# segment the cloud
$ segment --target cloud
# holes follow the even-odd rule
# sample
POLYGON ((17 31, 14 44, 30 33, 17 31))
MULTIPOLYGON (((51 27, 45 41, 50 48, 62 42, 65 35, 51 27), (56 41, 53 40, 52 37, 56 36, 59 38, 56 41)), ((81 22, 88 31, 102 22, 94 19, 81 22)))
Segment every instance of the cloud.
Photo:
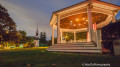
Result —
POLYGON ((60 9, 66 5, 64 1, 62 0, 63 1, 59 0, 46 0, 48 1, 42 0, 34 0, 36 1, 31 0, 27 1, 29 0, 19 0, 21 1, 17 0, 2 0, 0 1, 3 6, 7 9, 8 9, 8 11, 11 17, 13 18, 17 25, 17 29, 20 30, 24 30, 26 31, 28 36, 34 36, 35 34, 35 32, 38 25, 39 29, 39 32, 44 32, 44 30, 47 34, 47 39, 50 39, 52 34, 51 29, 50 25, 49 27, 49 22, 53 11, 60 9))
MULTIPOLYGON (((36 35, 35 34, 35 32, 38 25, 39 29, 39 32, 44 32, 44 30, 47 34, 47 39, 51 39, 52 31, 50 25, 49 27, 49 23, 52 13, 52 12, 62 9, 69 6, 73 5, 77 3, 79 3, 83 1, 86 1, 84 0, 33 0, 35 1, 31 0, 0 0, 0 2, 7 10, 8 8, 8 11, 10 15, 16 23, 17 25, 17 29, 20 30, 25 30, 27 33, 27 35, 32 36, 36 35)), ((112 3, 118 4, 119 6, 120 2, 119 0, 115 0, 117 1, 112 1, 112 3)), ((108 2, 108 0, 101 0, 104 1, 108 2)), ((55 32, 55 36, 57 36, 56 31, 55 32)))
MULTIPOLYGON (((8 8, 8 11, 11 17, 13 18, 17 25, 17 29, 20 30, 25 30, 27 33, 27 35, 32 36, 36 35, 35 34, 35 32, 38 25, 39 29, 40 32, 45 31, 46 33, 50 33, 49 32, 51 33, 50 28, 51 29, 49 25, 49 19, 45 13, 38 11, 31 10, 26 8, 21 7, 15 4, 5 1, 1 1, 1 3, 7 10, 8 8)), ((47 35, 50 36, 52 35, 47 35)))

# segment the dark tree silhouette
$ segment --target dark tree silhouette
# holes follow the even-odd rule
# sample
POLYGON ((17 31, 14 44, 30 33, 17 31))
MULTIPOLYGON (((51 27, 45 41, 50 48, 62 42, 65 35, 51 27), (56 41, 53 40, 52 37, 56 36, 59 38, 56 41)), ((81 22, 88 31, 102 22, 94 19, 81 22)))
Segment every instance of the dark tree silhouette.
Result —
POLYGON ((46 38, 46 33, 45 32, 41 32, 40 35, 40 43, 42 43, 46 44, 47 43, 46 38))
POLYGON ((28 42, 31 43, 33 43, 34 40, 33 37, 29 37, 25 36, 28 34, 24 31, 20 30, 17 32, 19 32, 20 38, 20 44, 24 44, 28 42))
POLYGON ((17 32, 16 29, 16 25, 12 18, 10 17, 7 11, 7 9, 5 9, 1 4, 0 6, 0 42, 3 41, 11 41, 18 42, 19 41, 19 37, 17 32))
POLYGON ((102 41, 104 48, 110 49, 112 52, 113 53, 114 52, 113 45, 113 41, 117 39, 120 39, 120 21, 118 21, 114 23, 111 23, 108 25, 102 28, 102 40, 104 41, 102 41))

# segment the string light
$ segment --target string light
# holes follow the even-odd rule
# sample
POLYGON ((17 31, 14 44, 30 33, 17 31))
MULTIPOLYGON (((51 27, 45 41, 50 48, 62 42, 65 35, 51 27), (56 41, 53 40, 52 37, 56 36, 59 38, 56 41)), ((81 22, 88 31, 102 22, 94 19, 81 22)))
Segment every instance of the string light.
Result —
POLYGON ((76 17, 76 22, 78 20, 76 17))
POLYGON ((85 18, 82 19, 85 20, 85 18))

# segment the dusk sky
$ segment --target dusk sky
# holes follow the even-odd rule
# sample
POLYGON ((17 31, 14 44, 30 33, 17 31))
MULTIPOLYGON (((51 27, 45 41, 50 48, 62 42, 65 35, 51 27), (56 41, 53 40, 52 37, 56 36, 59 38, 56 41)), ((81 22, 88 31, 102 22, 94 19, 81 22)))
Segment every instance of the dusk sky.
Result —
MULTIPOLYGON (((52 12, 56 11, 69 6, 79 3, 83 1, 86 1, 84 0, 0 0, 0 4, 5 7, 8 11, 10 15, 13 19, 15 22, 17 26, 17 30, 23 30, 27 32, 27 36, 34 36, 36 31, 37 25, 39 29, 39 32, 44 32, 44 30, 47 34, 47 40, 51 39, 52 32, 50 31, 52 31, 50 25, 49 27, 49 22, 51 18, 52 14, 52 12)), ((115 4, 120 6, 120 0, 112 0, 112 4, 115 4)), ((120 11, 116 17, 118 19, 120 19, 120 11)), ((109 0, 100 0, 102 1, 109 2, 109 0)), ((55 36, 57 35, 55 31, 55 36)))

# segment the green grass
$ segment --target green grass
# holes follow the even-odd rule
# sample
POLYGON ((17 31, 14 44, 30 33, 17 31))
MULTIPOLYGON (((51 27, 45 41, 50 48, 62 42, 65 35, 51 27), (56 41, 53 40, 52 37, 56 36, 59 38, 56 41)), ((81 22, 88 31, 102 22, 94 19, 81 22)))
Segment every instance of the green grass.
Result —
POLYGON ((103 62, 103 64, 107 63, 111 64, 112 67, 116 67, 120 65, 120 57, 118 56, 112 56, 97 54, 88 54, 72 53, 63 53, 53 52, 49 52, 44 49, 36 48, 32 49, 34 48, 31 48, 27 49, 20 49, 4 50, 0 50, 0 67, 26 67, 27 64, 31 64, 31 67, 51 67, 52 64, 56 64, 56 67, 82 67, 82 64, 85 63, 98 63, 102 64, 103 62))

